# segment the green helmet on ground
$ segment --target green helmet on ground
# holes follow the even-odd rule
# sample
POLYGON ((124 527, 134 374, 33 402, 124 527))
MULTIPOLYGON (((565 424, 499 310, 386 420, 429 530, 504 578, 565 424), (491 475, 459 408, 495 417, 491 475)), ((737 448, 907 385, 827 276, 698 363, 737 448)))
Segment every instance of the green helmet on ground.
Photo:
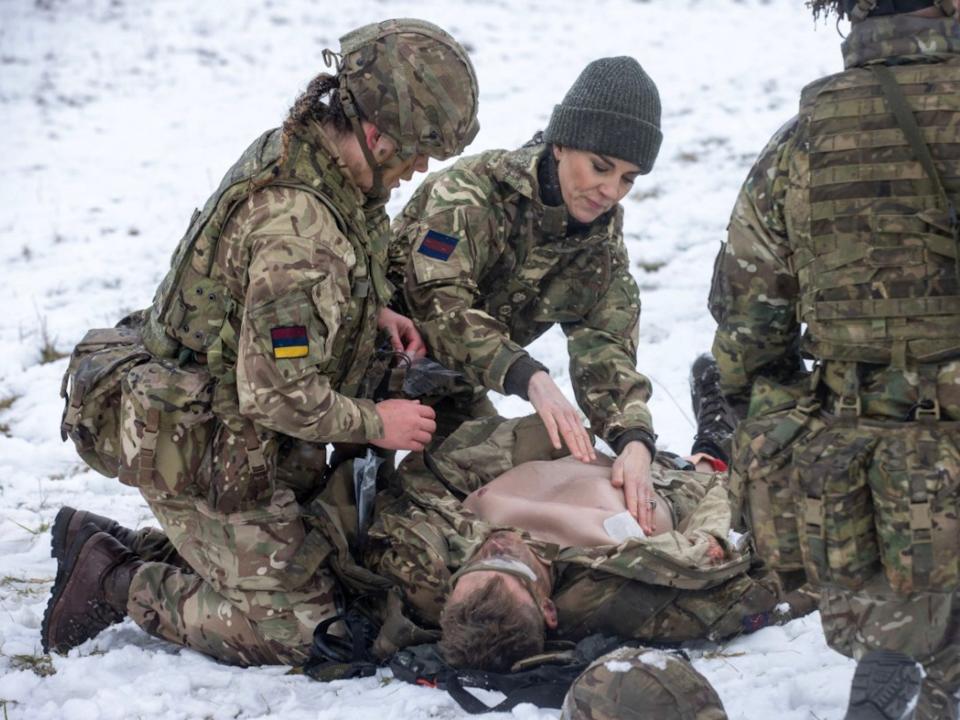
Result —
POLYGON ((339 70, 341 100, 349 116, 352 104, 363 117, 396 142, 401 156, 426 155, 442 160, 461 153, 477 134, 478 86, 473 66, 464 48, 445 31, 429 22, 415 19, 392 19, 358 28, 342 37, 339 70))
POLYGON ((560 720, 698 720, 727 720, 727 716, 716 692, 709 683, 690 663, 674 654, 652 649, 623 647, 601 657, 593 663, 576 679, 565 697, 560 720))

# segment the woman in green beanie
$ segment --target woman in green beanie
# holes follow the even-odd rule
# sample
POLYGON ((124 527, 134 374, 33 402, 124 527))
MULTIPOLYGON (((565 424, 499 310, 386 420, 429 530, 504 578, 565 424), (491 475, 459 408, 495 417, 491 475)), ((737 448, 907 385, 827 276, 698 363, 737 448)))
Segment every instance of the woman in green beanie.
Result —
POLYGON ((640 301, 623 240, 621 202, 637 176, 651 171, 661 143, 659 95, 656 86, 633 57, 613 57, 591 61, 553 112, 546 130, 517 151, 493 150, 462 160, 427 178, 395 222, 391 259, 392 279, 404 288, 398 300, 415 320, 434 358, 481 386, 468 409, 462 403, 437 406, 439 436, 456 421, 494 411, 483 389, 521 396, 533 403, 559 451, 562 440, 576 458, 589 463, 594 457, 592 442, 574 406, 564 396, 544 367, 523 349, 556 322, 567 336, 571 378, 577 401, 595 433, 616 450, 613 483, 624 487, 628 508, 646 532, 653 532, 653 490, 649 472, 656 440, 647 404, 651 391, 649 380, 636 370, 640 301))

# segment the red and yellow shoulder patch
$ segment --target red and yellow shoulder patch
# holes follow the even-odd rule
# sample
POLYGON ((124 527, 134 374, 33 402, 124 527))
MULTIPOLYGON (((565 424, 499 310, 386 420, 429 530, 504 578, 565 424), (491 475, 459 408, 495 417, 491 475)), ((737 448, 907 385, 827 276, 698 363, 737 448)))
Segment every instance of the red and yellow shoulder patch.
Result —
POLYGON ((305 326, 286 326, 271 328, 271 335, 274 359, 293 359, 307 356, 309 352, 307 333, 305 326))

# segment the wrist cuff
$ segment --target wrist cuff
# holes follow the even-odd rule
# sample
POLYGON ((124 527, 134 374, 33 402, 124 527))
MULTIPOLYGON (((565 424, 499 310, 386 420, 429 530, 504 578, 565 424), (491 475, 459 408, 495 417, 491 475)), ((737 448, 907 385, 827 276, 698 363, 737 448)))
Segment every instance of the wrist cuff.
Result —
POLYGON ((642 443, 649 451, 652 459, 656 457, 656 435, 645 429, 638 428, 624 431, 624 432, 612 439, 609 443, 612 449, 619 455, 627 444, 634 441, 642 443))
POLYGON ((516 395, 525 400, 529 400, 528 393, 529 381, 533 374, 540 371, 548 372, 546 367, 528 355, 520 355, 509 368, 504 379, 504 389, 507 395, 516 395))

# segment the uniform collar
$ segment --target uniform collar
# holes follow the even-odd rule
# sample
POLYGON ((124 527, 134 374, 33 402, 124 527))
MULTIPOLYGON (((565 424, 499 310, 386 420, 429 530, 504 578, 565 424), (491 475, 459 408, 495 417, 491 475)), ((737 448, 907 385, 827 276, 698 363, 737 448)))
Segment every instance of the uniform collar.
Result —
POLYGON ((344 189, 349 188, 350 192, 356 196, 357 204, 363 206, 368 202, 368 198, 356 182, 355 178, 341 156, 334 142, 321 124, 311 120, 305 127, 297 127, 297 136, 314 152, 320 152, 327 156, 336 166, 346 181, 344 189))
POLYGON ((850 33, 842 45, 844 64, 846 69, 895 58, 900 61, 909 60, 918 61, 943 59, 947 56, 960 54, 960 24, 955 17, 935 18, 912 17, 901 15, 894 15, 867 19, 854 24, 850 33))
POLYGON ((539 166, 547 157, 547 148, 543 145, 531 145, 506 153, 494 169, 494 174, 497 179, 513 188, 531 203, 541 218, 540 223, 544 236, 553 240, 559 240, 577 234, 582 234, 593 228, 606 226, 617 211, 617 207, 602 215, 589 225, 581 223, 570 217, 564 205, 548 205, 541 191, 539 176, 539 166))

